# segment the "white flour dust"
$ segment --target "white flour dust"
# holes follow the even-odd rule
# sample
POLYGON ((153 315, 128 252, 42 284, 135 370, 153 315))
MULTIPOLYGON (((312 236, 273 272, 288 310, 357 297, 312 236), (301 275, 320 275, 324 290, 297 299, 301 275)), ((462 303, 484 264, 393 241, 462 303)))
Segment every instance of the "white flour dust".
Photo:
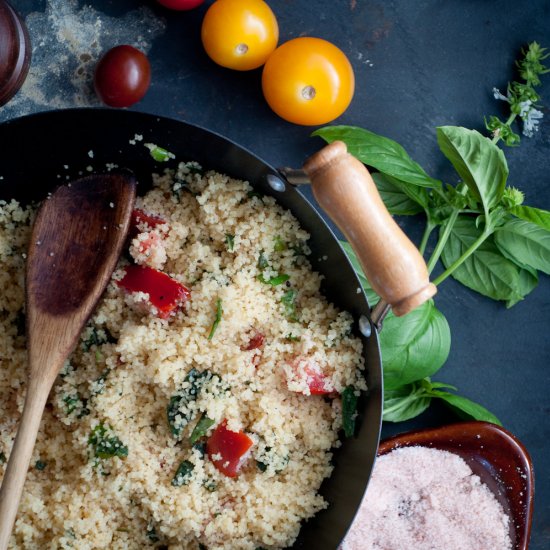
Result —
POLYGON ((8 104, 0 109, 0 121, 37 111, 60 108, 93 106, 101 104, 93 91, 93 71, 98 58, 109 49, 119 44, 130 44, 147 53, 153 40, 165 30, 165 21, 155 15, 145 6, 116 17, 110 17, 76 0, 47 0, 45 12, 32 12, 26 19, 32 46, 32 60, 28 76, 22 88, 8 104))

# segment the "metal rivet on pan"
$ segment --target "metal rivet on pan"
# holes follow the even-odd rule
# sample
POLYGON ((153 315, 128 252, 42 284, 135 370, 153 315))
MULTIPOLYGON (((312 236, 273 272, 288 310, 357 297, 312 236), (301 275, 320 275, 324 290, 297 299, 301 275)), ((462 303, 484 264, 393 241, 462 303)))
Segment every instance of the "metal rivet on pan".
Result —
POLYGON ((286 188, 286 185, 283 180, 272 174, 268 174, 266 178, 268 183, 272 189, 278 192, 284 192, 286 188))
POLYGON ((362 334, 367 338, 371 337, 372 331, 372 327, 370 322, 368 318, 364 315, 362 315, 359 319, 359 329, 362 334))

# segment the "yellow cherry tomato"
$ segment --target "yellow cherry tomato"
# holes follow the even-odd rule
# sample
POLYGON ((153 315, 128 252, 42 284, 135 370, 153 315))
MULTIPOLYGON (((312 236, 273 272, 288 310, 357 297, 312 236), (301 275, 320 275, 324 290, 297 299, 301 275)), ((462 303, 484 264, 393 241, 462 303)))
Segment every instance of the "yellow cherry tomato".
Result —
POLYGON ((216 0, 208 10, 204 18, 201 31, 201 36, 204 47, 209 57, 219 65, 229 68, 243 71, 257 68, 264 64, 277 45, 279 34, 277 21, 269 6, 263 0, 216 0))
POLYGON ((275 50, 266 63, 262 74, 262 86, 265 99, 274 112, 287 121, 303 125, 318 125, 328 123, 342 114, 348 107, 353 97, 355 82, 353 69, 345 54, 333 44, 323 39, 308 37, 302 37, 288 41, 275 50))

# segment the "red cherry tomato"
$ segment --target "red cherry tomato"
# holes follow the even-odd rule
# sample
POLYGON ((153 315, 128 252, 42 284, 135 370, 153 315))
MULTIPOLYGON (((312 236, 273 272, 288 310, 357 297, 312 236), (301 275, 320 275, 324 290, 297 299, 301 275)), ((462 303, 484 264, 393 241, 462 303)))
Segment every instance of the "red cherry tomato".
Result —
POLYGON ((100 59, 96 67, 94 77, 94 84, 97 95, 106 104, 112 107, 127 107, 141 100, 149 88, 151 76, 151 71, 148 59, 140 50, 128 45, 121 45, 111 49, 100 59))
POLYGON ((190 10, 202 4, 205 0, 157 0, 160 4, 170 9, 182 11, 186 10, 190 10))
POLYGON ((226 426, 227 422, 224 420, 215 430, 207 441, 207 452, 214 465, 220 472, 229 477, 236 477, 242 465, 248 456, 250 447, 253 445, 252 439, 243 432, 236 432, 228 430, 226 426))

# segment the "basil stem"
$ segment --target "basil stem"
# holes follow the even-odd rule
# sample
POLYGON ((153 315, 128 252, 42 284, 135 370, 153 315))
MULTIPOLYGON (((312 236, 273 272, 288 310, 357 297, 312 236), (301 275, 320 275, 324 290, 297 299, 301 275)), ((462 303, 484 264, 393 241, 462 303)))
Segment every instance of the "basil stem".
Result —
POLYGON ((490 227, 485 229, 478 239, 465 251, 463 255, 458 258, 458 259, 433 281, 433 283, 436 287, 448 277, 468 258, 481 246, 494 231, 494 229, 491 225, 490 227))

